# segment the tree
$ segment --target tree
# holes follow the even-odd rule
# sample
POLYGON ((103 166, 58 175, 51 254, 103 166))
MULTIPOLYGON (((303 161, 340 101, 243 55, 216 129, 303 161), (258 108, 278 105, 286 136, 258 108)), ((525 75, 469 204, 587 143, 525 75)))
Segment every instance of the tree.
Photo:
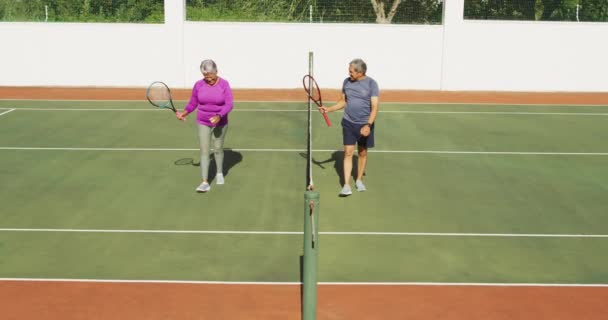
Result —
POLYGON ((384 24, 390 24, 394 17, 397 12, 397 9, 402 0, 394 0, 387 15, 385 8, 385 0, 371 0, 372 5, 376 16, 376 22, 384 24))
POLYGON ((580 21, 587 21, 608 22, 608 1, 586 0, 580 0, 580 21))
POLYGON ((563 0, 544 0, 542 1, 543 5, 543 9, 542 13, 541 20, 556 20, 556 19, 552 17, 555 10, 559 8, 562 4, 563 0))
POLYGON ((521 12, 521 14, 524 20, 536 20, 536 0, 521 0, 517 1, 513 1, 513 10, 516 11, 521 12))
POLYGON ((472 19, 514 20, 546 21, 593 21, 597 22, 608 21, 608 0, 465 0, 465 19, 472 19))
POLYGON ((312 10, 312 22, 375 23, 441 23, 442 11, 442 0, 387 0, 383 1, 357 0, 346 1, 342 0, 187 0, 187 15, 189 20, 200 21, 267 21, 306 22, 310 21, 312 10))

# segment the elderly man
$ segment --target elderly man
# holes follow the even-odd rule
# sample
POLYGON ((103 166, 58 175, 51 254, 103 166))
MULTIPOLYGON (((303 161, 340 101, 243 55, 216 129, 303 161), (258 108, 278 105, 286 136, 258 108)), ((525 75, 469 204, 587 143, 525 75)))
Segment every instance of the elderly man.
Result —
POLYGON ((344 184, 340 192, 340 196, 346 197, 352 194, 350 182, 355 144, 358 146, 358 170, 355 184, 358 191, 365 191, 366 188, 362 180, 365 170, 367 162, 367 149, 374 147, 374 123, 378 112, 379 94, 379 88, 377 82, 370 77, 366 76, 367 67, 365 62, 360 59, 353 59, 349 65, 349 77, 344 80, 342 88, 342 94, 340 99, 334 106, 328 107, 322 106, 318 108, 323 112, 331 112, 345 109, 342 121, 344 153, 343 171, 344 177, 344 184))

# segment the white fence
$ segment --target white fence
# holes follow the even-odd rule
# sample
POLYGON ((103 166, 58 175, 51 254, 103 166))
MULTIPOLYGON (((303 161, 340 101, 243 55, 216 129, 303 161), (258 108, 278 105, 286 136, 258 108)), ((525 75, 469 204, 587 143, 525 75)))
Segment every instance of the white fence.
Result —
POLYGON ((315 74, 320 85, 327 88, 339 88, 347 73, 348 62, 354 58, 363 58, 368 64, 368 74, 377 80, 382 89, 472 91, 543 91, 608 92, 608 23, 578 23, 475 21, 463 20, 463 0, 446 0, 443 25, 310 24, 186 22, 184 0, 165 0, 166 24, 14 23, 0 23, 0 86, 73 86, 142 87, 155 80, 162 80, 176 88, 189 88, 200 77, 199 64, 203 58, 215 59, 222 75, 235 88, 295 88, 300 86, 301 77, 307 72, 308 51, 315 51, 315 74))

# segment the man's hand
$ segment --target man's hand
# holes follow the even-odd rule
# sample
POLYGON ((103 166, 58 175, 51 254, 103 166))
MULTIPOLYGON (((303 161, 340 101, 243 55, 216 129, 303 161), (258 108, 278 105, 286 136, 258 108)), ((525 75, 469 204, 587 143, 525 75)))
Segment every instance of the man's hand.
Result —
POLYGON ((330 109, 324 106, 320 106, 319 108, 318 106, 318 110, 323 113, 327 113, 331 111, 328 110, 330 109))
POLYGON ((371 131, 371 125, 367 124, 366 124, 361 127, 360 132, 363 137, 366 137, 370 135, 371 131))

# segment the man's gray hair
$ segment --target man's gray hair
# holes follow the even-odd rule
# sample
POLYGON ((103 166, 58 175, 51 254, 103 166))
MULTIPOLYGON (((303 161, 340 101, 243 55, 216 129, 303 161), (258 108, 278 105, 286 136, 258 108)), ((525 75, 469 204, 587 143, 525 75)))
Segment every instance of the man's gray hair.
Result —
POLYGON ((206 59, 201 62, 200 69, 202 73, 217 73, 217 67, 216 63, 212 60, 210 59, 206 59))
POLYGON ((354 67, 355 71, 360 72, 364 74, 366 74, 367 68, 367 66, 365 62, 361 59, 358 58, 351 61, 350 64, 351 65, 354 67))

